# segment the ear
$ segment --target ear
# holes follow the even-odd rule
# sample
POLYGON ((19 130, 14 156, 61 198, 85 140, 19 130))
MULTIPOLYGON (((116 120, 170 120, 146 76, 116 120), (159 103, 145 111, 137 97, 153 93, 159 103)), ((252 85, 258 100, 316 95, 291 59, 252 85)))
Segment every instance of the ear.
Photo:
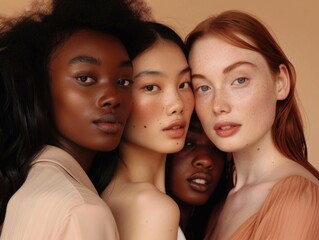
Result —
POLYGON ((290 78, 287 67, 283 64, 282 63, 279 67, 279 72, 276 76, 276 84, 277 100, 284 100, 288 95, 290 91, 290 78))

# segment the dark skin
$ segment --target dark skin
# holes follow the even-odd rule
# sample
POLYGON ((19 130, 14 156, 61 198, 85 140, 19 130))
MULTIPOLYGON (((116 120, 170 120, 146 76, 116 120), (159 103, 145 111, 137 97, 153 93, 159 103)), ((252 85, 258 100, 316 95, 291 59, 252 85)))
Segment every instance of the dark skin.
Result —
POLYGON ((213 193, 221 177, 224 168, 225 154, 216 148, 212 142, 208 138, 204 132, 198 119, 193 117, 187 135, 184 148, 179 152, 171 155, 170 176, 169 184, 171 193, 179 206, 181 215, 180 222, 180 226, 184 232, 191 215, 194 207, 205 204, 213 193))
POLYGON ((130 111, 131 103, 132 64, 122 43, 114 37, 100 32, 83 29, 75 33, 63 43, 61 47, 54 52, 50 65, 51 85, 51 91, 53 99, 53 108, 55 124, 58 132, 57 140, 58 146, 65 150, 77 160, 86 172, 89 168, 93 159, 98 151, 109 151, 114 149, 120 141, 126 120, 130 111))

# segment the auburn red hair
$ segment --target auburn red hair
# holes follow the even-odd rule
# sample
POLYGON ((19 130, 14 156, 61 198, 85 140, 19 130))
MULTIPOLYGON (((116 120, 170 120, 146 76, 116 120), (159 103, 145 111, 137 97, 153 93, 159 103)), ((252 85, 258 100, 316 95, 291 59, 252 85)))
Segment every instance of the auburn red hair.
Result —
POLYGON ((226 11, 216 16, 211 17, 198 24, 192 32, 186 37, 186 47, 189 52, 196 41, 204 37, 215 36, 225 40, 231 44, 238 47, 248 49, 260 53, 266 61, 270 69, 274 73, 279 73, 279 65, 284 64, 287 68, 290 80, 290 91, 286 99, 277 101, 276 116, 272 128, 272 138, 277 149, 286 157, 302 165, 319 179, 319 172, 308 162, 307 147, 304 134, 302 118, 298 106, 295 94, 296 78, 296 73, 294 67, 272 35, 262 22, 252 15, 239 11, 226 11))

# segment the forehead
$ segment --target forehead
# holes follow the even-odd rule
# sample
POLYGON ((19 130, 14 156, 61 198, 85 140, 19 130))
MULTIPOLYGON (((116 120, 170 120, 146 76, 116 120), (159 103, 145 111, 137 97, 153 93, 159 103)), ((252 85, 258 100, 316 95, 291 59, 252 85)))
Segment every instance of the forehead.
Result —
POLYGON ((249 62, 257 65, 262 64, 266 64, 264 57, 258 52, 236 46, 219 37, 211 36, 207 36, 200 39, 195 42, 190 52, 189 57, 189 62, 192 69, 196 71, 197 68, 204 68, 209 62, 209 67, 224 67, 233 63, 242 61, 249 62))
POLYGON ((112 55, 116 54, 117 55, 121 54, 121 55, 126 57, 127 55, 125 48, 119 39, 109 34, 104 33, 97 31, 86 29, 82 29, 74 33, 63 42, 57 49, 53 54, 53 58, 56 57, 62 56, 66 58, 76 55, 82 54, 83 55, 99 55, 103 56, 107 51, 108 55, 112 55))
POLYGON ((174 43, 170 41, 161 39, 152 46, 146 50, 133 60, 134 72, 136 68, 137 71, 145 69, 150 70, 157 70, 161 69, 161 71, 167 71, 176 69, 180 70, 180 68, 185 68, 187 65, 187 61, 185 56, 179 46, 174 43))

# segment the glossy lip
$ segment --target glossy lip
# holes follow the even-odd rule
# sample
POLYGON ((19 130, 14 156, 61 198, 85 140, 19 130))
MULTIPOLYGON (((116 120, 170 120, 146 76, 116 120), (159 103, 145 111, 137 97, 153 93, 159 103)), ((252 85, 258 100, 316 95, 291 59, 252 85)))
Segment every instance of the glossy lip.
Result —
POLYGON ((124 122, 121 117, 114 113, 109 113, 103 115, 97 119, 93 120, 93 124, 94 124, 102 131, 109 134, 115 134, 122 130, 123 128, 123 124, 124 122))
POLYGON ((211 183, 212 185, 212 178, 210 174, 203 172, 197 172, 189 177, 187 180, 189 183, 191 188, 196 191, 199 192, 207 192, 210 188, 211 183))
POLYGON ((184 136, 186 131, 186 129, 185 131, 186 121, 184 120, 175 120, 169 125, 163 129, 163 133, 164 131, 169 137, 174 138, 180 138, 184 136))
POLYGON ((240 129, 241 125, 236 123, 230 122, 221 122, 223 123, 218 123, 214 125, 214 129, 217 135, 221 137, 228 137, 233 135, 240 129))

